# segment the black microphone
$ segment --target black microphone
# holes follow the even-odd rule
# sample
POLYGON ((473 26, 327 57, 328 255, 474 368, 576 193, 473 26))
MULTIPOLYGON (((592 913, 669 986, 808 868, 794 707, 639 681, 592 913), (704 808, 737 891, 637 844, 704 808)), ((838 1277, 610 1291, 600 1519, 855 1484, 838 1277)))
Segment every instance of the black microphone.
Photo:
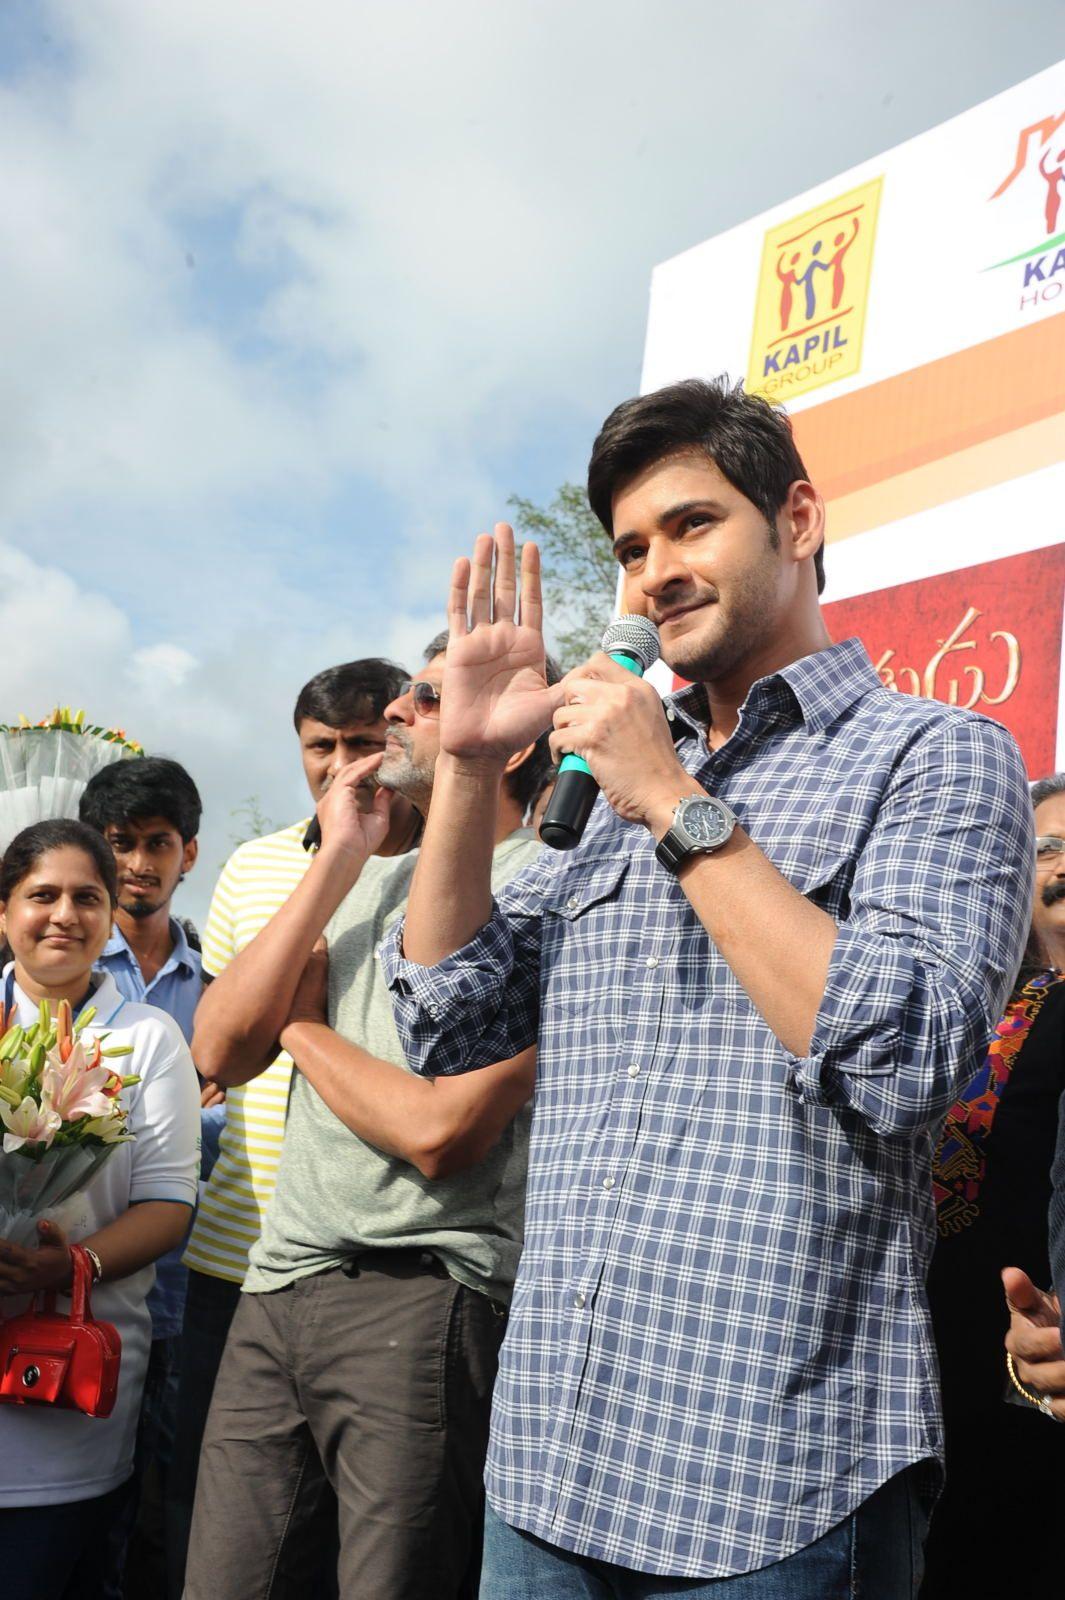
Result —
MULTIPOLYGON (((573 849, 580 841, 599 792, 599 786, 586 762, 579 755, 567 754, 560 763, 559 776, 540 825, 540 838, 555 850, 573 849)), ((616 619, 604 632, 601 647, 615 662, 640 677, 660 656, 659 632, 647 618, 637 615, 626 615, 616 619)))
POLYGON ((311 819, 304 834, 302 841, 303 848, 308 852, 320 848, 322 840, 321 826, 318 818, 315 814, 311 819))

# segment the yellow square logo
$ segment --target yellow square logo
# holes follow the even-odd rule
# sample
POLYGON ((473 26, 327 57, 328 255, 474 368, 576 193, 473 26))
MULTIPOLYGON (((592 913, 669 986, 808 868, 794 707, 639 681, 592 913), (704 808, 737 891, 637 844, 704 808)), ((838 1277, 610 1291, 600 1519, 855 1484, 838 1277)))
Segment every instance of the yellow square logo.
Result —
POLYGON ((882 179, 878 178, 766 231, 746 388, 781 402, 858 372, 882 179))

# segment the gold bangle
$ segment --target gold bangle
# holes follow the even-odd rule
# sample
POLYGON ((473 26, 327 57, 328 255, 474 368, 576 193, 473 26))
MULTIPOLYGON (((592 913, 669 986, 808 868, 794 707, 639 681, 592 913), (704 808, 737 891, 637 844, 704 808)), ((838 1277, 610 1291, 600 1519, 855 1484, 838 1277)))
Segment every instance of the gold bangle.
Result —
POLYGON ((1009 1379, 1015 1390, 1030 1404, 1039 1409, 1046 1415, 1053 1416, 1050 1395, 1038 1397, 1025 1388, 1020 1382, 1017 1376, 1011 1351, 1006 1352, 1006 1363, 1009 1379))

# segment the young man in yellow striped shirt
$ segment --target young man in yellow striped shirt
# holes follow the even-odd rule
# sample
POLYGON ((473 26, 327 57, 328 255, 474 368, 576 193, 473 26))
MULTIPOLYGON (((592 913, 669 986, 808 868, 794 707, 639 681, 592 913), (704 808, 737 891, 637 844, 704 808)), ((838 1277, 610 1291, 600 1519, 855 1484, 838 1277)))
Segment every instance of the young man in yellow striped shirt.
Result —
MULTIPOLYGON (((282 1051, 262 1075, 227 1093, 227 1119, 218 1158, 203 1194, 184 1260, 190 1269, 184 1328, 177 1433, 167 1498, 169 1590, 171 1600, 181 1597, 201 1438, 219 1364, 252 1249, 276 1183, 292 1073, 292 1058, 282 1051)), ((325 669, 301 689, 293 716, 311 799, 317 804, 343 766, 384 749, 384 708, 395 698, 407 674, 391 662, 370 658, 325 669)), ((303 843, 308 824, 308 819, 239 846, 227 862, 216 885, 203 938, 204 981, 217 977, 283 905, 302 878, 310 859, 303 843)), ((410 829, 421 828, 416 813, 410 812, 410 829)))

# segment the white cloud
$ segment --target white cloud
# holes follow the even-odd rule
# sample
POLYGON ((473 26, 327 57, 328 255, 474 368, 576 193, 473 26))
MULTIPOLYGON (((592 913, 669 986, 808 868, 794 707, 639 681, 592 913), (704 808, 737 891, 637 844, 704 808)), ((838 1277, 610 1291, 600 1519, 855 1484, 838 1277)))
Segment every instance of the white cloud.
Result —
POLYGON ((72 699, 186 762, 204 789, 209 821, 200 884, 225 852, 231 808, 250 793, 280 822, 304 806, 288 715, 299 683, 329 662, 380 652, 414 664, 440 624, 451 557, 501 512, 510 489, 547 498, 562 478, 579 476, 597 421, 638 379, 649 271, 656 261, 974 102, 1065 53, 1065 17, 1053 0, 952 0, 873 13, 838 0, 739 7, 696 0, 618 0, 409 3, 384 7, 343 0, 181 0, 47 0, 24 9, 27 54, 0 86, 0 299, 6 314, 0 393, 0 616, 5 659, 4 716, 72 699))
POLYGON ((196 657, 181 647, 167 642, 134 651, 130 660, 129 669, 131 677, 145 695, 157 696, 169 690, 180 688, 197 665, 196 657))

